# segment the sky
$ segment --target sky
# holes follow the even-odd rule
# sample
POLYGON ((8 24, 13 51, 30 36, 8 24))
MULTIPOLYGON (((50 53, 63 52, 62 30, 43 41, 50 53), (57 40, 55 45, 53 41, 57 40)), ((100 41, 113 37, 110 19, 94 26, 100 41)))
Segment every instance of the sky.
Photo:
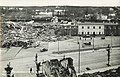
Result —
POLYGON ((120 6, 120 0, 0 0, 0 6, 58 6, 62 5, 63 7, 64 5, 67 6, 65 5, 70 6, 120 6))

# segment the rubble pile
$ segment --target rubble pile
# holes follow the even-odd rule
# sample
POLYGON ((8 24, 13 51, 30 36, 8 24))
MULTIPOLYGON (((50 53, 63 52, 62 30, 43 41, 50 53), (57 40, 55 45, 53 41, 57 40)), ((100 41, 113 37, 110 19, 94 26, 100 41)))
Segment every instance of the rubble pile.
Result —
POLYGON ((49 42, 54 41, 54 42, 58 40, 66 40, 68 38, 64 36, 64 39, 61 35, 60 37, 60 30, 61 26, 58 24, 53 24, 52 22, 48 23, 32 22, 31 23, 27 22, 16 22, 8 21, 2 24, 2 46, 7 43, 10 42, 8 43, 12 43, 16 41, 22 41, 20 40, 24 41, 22 40, 27 41, 33 41, 31 42, 42 41, 49 42), (58 38, 59 36, 59 39, 58 38))
POLYGON ((79 75, 78 77, 120 77, 120 67, 116 68, 118 69, 112 69, 102 72, 96 72, 92 74, 88 73, 84 73, 83 75, 79 75))

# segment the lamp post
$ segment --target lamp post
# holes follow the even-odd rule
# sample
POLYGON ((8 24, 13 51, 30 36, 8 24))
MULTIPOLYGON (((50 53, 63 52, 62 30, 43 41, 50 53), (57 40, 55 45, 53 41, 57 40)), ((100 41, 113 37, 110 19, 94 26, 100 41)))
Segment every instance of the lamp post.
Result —
POLYGON ((36 52, 35 58, 35 62, 37 65, 37 60, 38 56, 36 52))
POLYGON ((59 39, 58 41, 58 53, 59 51, 59 39))
POLYGON ((111 33, 111 49, 112 47, 112 39, 113 33, 111 33))
POLYGON ((37 77, 39 77, 39 73, 41 64, 41 62, 38 62, 38 54, 36 52, 35 59, 36 69, 36 73, 37 77))
POLYGON ((93 38, 93 52, 94 50, 94 36, 93 38))
POLYGON ((79 50, 78 57, 78 73, 80 73, 80 43, 78 39, 79 50))
POLYGON ((108 53, 108 61, 107 66, 110 66, 110 44, 108 44, 108 46, 106 50, 108 53))
POLYGON ((57 38, 58 44, 58 53, 59 51, 59 37, 57 38))
POLYGON ((69 32, 70 30, 69 35, 71 39, 71 24, 70 27, 69 32))
POLYGON ((93 52, 95 48, 94 43, 95 33, 93 33, 93 52))
POLYGON ((58 32, 58 39, 57 37, 58 43, 58 53, 59 51, 59 44, 60 36, 60 32, 58 32))

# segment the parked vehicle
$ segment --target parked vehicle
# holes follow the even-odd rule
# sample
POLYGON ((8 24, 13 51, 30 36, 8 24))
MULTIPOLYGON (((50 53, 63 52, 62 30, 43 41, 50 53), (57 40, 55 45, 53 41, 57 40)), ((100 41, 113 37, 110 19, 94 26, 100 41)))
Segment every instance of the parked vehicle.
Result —
POLYGON ((82 44, 88 45, 91 45, 91 42, 86 42, 82 44))
POLYGON ((91 38, 91 36, 89 35, 83 35, 83 38, 91 38))
POLYGON ((105 36, 101 36, 101 39, 105 39, 105 36))
POLYGON ((42 52, 48 51, 48 49, 44 48, 39 51, 42 52))

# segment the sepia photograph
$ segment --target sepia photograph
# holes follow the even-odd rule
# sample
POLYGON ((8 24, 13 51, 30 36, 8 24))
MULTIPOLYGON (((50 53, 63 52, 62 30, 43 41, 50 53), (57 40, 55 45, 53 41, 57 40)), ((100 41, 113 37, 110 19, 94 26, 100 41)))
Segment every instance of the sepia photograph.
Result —
POLYGON ((77 6, 71 5, 62 5, 56 2, 56 5, 45 5, 37 6, 39 5, 31 6, 16 6, 6 5, 0 6, 0 50, 1 58, 0 65, 1 73, 1 77, 120 77, 120 6, 94 6, 90 5, 86 6, 79 6, 79 2, 77 6))

